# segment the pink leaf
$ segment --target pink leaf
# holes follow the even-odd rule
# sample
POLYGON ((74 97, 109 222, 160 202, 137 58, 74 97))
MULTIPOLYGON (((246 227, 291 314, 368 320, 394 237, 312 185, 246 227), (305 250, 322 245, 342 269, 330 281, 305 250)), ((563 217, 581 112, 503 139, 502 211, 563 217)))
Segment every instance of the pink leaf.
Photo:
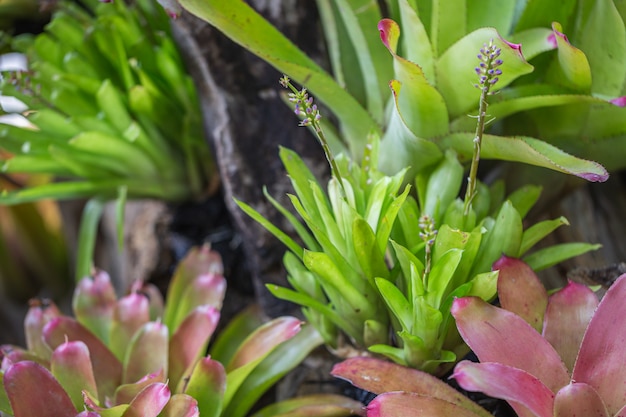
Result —
POLYGON ((594 387, 606 404, 610 415, 613 415, 626 404, 624 384, 626 380, 626 367, 622 366, 626 361, 626 323, 624 319, 626 315, 626 274, 619 277, 609 289, 599 304, 583 338, 578 357, 574 366, 573 375, 573 381, 584 382, 594 387))
POLYGON ((396 54, 398 40, 400 35, 400 29, 397 23, 391 19, 382 19, 378 24, 378 29, 380 33, 381 40, 387 49, 394 55, 396 54))
POLYGON ((565 287, 550 297, 544 320, 543 336, 556 349, 568 370, 572 370, 582 342, 583 336, 599 302, 598 298, 586 285, 570 282, 565 287))
POLYGON ((104 342, 108 342, 108 336, 109 328, 117 298, 109 276, 105 271, 98 271, 91 277, 84 277, 78 284, 73 295, 72 305, 77 321, 87 328, 104 342))
POLYGON ((495 307, 476 297, 463 297, 455 300, 451 309, 461 336, 482 362, 494 362, 520 369, 533 375, 554 392, 570 382, 570 378, 567 371, 558 354, 550 344, 522 318, 506 310, 495 307))
POLYGON ((299 332, 301 327, 302 322, 298 319, 293 317, 279 317, 263 325, 253 332, 241 345, 229 363, 227 368, 229 371, 238 368, 263 356, 281 343, 289 339, 299 332))
POLYGON ((169 400, 171 395, 170 391, 167 385, 163 383, 155 383, 148 386, 137 395, 130 404, 127 410, 122 415, 122 417, 157 417, 169 400))
POLYGON ((39 364, 28 361, 13 364, 6 372, 4 376, 4 387, 7 394, 15 417, 48 417, 73 416, 78 412, 67 394, 49 371, 39 364))
POLYGON ((58 346, 53 352, 51 360, 51 372, 63 387, 70 397, 74 405, 77 409, 81 408, 83 403, 82 391, 86 390, 92 395, 98 394, 88 347, 82 341, 71 341, 58 346))
POLYGON ((78 322, 68 317, 58 317, 47 324, 43 330, 44 338, 50 347, 54 349, 67 341, 81 341, 86 344, 89 350, 97 386, 99 398, 102 400, 106 396, 112 396, 116 387, 120 384, 122 372, 122 364, 108 348, 104 345, 102 341, 78 322))
POLYGON ((129 404, 143 389, 152 384, 158 382, 167 382, 163 370, 156 373, 147 375, 143 378, 136 382, 131 384, 124 384, 118 387, 115 392, 114 401, 112 405, 129 404))
POLYGON ((542 328, 543 318, 546 309, 548 298, 545 288, 539 280, 534 272, 526 263, 521 260, 503 255, 500 259, 495 262, 492 269, 499 271, 497 289, 500 303, 503 308, 516 314, 522 318, 527 322, 536 330, 540 332, 542 328))
POLYGON ((404 391, 441 399, 460 406, 474 412, 479 415, 488 415, 481 407, 441 380, 427 373, 375 358, 361 357, 355 357, 344 361, 335 365, 330 373, 334 376, 343 379, 360 388, 378 394, 394 391, 404 391))
POLYGON ((43 341, 43 328, 48 322, 57 317, 61 316, 61 313, 57 307, 52 301, 44 300, 33 300, 29 302, 30 307, 27 313, 24 321, 24 325, 27 349, 43 359, 49 360, 52 352, 49 346, 43 341))
POLYGON ((168 356, 168 347, 169 335, 167 327, 163 324, 159 322, 148 322, 141 327, 134 336, 128 348, 124 363, 124 368, 122 380, 123 383, 133 383, 150 374, 157 373, 162 370, 167 374, 168 356))
POLYGON ((490 362, 475 363, 468 361, 462 361, 456 366, 452 376, 463 389, 470 391, 479 391, 496 398, 507 400, 515 409, 519 403, 531 411, 538 417, 552 417, 554 393, 536 377, 520 369, 498 363, 490 362))
POLYGON ((197 308, 191 312, 178 328, 169 341, 169 377, 173 385, 171 386, 176 386, 183 375, 200 357, 204 355, 208 342, 216 328, 220 315, 219 309, 206 305, 197 308))
POLYGON ((134 334, 146 323, 150 320, 149 305, 149 300, 144 294, 138 293, 132 293, 119 300, 116 304, 113 315, 110 331, 110 339, 109 346, 118 359, 123 361, 125 356, 126 350, 134 334))
POLYGON ((457 417, 476 417, 478 414, 454 404, 440 399, 407 392, 390 392, 377 396, 367 407, 367 417, 448 417, 452 416, 457 417))
POLYGON ((572 383, 561 389, 556 395, 554 403, 554 417, 575 417, 579 416, 590 417, 609 417, 606 407, 604 403, 596 391, 590 386, 584 383, 572 383))
POLYGON ((186 394, 174 394, 170 399, 160 415, 163 417, 198 417, 199 413, 197 401, 192 397, 186 394))

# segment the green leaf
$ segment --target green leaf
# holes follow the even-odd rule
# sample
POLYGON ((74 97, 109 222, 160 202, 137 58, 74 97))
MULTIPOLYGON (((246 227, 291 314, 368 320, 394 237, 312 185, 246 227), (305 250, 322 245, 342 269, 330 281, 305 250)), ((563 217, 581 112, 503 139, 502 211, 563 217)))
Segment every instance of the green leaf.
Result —
POLYGON ((502 206, 493 224, 489 226, 486 235, 483 236, 480 247, 473 266, 472 271, 468 276, 473 276, 480 273, 486 272, 491 270, 491 266, 503 253, 509 256, 513 256, 519 252, 523 231, 522 220, 519 214, 511 202, 507 200, 502 206))
POLYGON ((413 309, 410 303, 396 286, 388 280, 383 278, 375 278, 376 285, 385 303, 389 309, 401 324, 403 330, 410 331, 414 328, 413 323, 413 309))
POLYGON ((205 358, 198 361, 191 374, 184 393, 194 398, 198 401, 198 409, 202 416, 213 417, 220 417, 224 404, 224 395, 226 387, 226 374, 221 363, 209 358, 205 358))
MULTIPOLYGON (((593 182, 602 182, 608 179, 608 173, 603 166, 595 162, 578 158, 567 153, 549 144, 533 138, 523 136, 513 137, 506 137, 491 135, 483 135, 481 151, 481 158, 520 162, 543 167, 580 177, 593 182)), ((453 133, 441 139, 440 146, 452 147, 466 160, 471 158, 473 148, 472 141, 474 134, 468 133, 453 133)))
POLYGON ((270 405, 255 414, 251 417, 305 417, 309 416, 324 417, 348 417, 356 414, 362 416, 361 411, 363 404, 350 398, 335 394, 322 394, 311 394, 281 401, 270 405))
POLYGON ((317 347, 322 343, 320 336, 311 326, 304 326, 301 331, 292 338, 282 343, 267 355, 247 377, 234 396, 222 415, 232 417, 243 417, 265 392, 281 378, 298 365, 317 347))
POLYGON ((295 46, 274 27, 244 2, 239 1, 205 0, 180 0, 180 5, 193 14, 210 23, 237 43, 245 47, 300 83, 307 85, 307 89, 320 101, 327 105, 339 119, 346 131, 346 137, 352 153, 357 156, 361 154, 368 134, 372 130, 377 131, 381 130, 364 108, 351 96, 346 92, 320 67, 302 51, 295 46))
POLYGON ((90 276, 92 271, 95 246, 99 224, 104 208, 105 202, 103 198, 95 197, 88 201, 83 210, 80 224, 77 247, 78 251, 76 257, 76 282, 85 277, 90 276))
POLYGON ((251 305, 239 313, 232 319, 228 323, 226 327, 220 331, 218 336, 211 346, 210 354, 212 358, 224 364, 229 363, 237 348, 256 328, 263 324, 263 321, 260 307, 257 305, 251 305))
POLYGON ((432 5, 431 36, 433 48, 436 56, 441 56, 451 45, 462 37, 467 33, 467 21, 468 7, 465 0, 433 0, 432 5))
POLYGON ((398 0, 401 20, 400 24, 403 29, 404 33, 401 39, 402 45, 402 50, 406 59, 420 66, 426 78, 431 84, 435 84, 434 59, 434 52, 428 34, 420 16, 418 16, 417 10, 410 5, 408 0, 398 0))
POLYGON ((443 97, 435 87, 428 82, 421 68, 417 65, 397 55, 396 51, 400 30, 396 22, 389 19, 384 19, 379 24, 382 41, 394 58, 394 75, 396 80, 391 81, 390 86, 393 94, 397 112, 410 131, 417 137, 426 139, 444 134, 448 129, 448 118, 446 104, 443 97))
POLYGON ((507 198, 513 205, 520 215, 521 218, 523 219, 532 208, 535 204, 539 198, 542 190, 542 186, 526 185, 516 190, 507 197, 507 198))
POLYGON ((590 65, 585 54, 579 49, 570 44, 566 36, 562 31, 560 23, 554 22, 552 26, 557 45, 558 55, 558 59, 553 66, 550 67, 547 77, 551 82, 579 92, 589 92, 592 85, 592 77, 590 65))
POLYGON ((521 257, 538 242, 562 225, 569 225, 568 219, 562 216, 552 220, 545 220, 537 223, 525 230, 523 234, 519 252, 516 257, 521 257))
POLYGON ((570 258, 598 249, 603 246, 599 244, 579 243, 564 243, 562 244, 554 245, 537 251, 524 257, 523 260, 535 271, 540 271, 550 267, 570 258))
POLYGON ((533 66, 526 61, 519 49, 504 41, 494 28, 481 28, 466 35, 447 50, 439 59, 436 64, 437 86, 445 100, 451 118, 455 118, 467 113, 476 107, 480 96, 480 91, 473 86, 478 81, 475 70, 478 61, 476 57, 483 45, 493 39, 495 45, 501 49, 500 59, 504 62, 501 66, 502 74, 494 88, 500 90, 521 76, 533 72, 533 66))
POLYGON ((301 259, 303 255, 304 249, 299 245, 289 236, 277 227, 267 220, 258 212, 248 205, 234 198, 235 203, 249 216, 265 228, 277 238, 295 254, 301 259))
POLYGON ((434 264, 427 278, 428 280, 426 296, 430 305, 436 309, 440 306, 450 289, 448 289, 448 285, 451 281, 454 275, 455 271, 461 260, 463 252, 461 249, 450 249, 434 264))
MULTIPOLYGON (((467 31, 469 32, 482 27, 493 26, 499 32, 505 34, 509 34, 512 28, 514 13, 516 4, 516 0, 467 0, 466 10, 467 20, 467 31)), ((523 48, 526 49, 525 43, 523 48)))
MULTIPOLYGON (((305 244, 308 249, 316 251, 320 250, 319 245, 303 224, 288 210, 269 194, 267 187, 263 187, 263 194, 268 200, 289 222, 294 228, 299 236, 305 244)), ((240 205, 239 201, 237 204, 240 205)))
POLYGON ((383 253, 379 249, 374 233, 368 223, 364 220, 360 218, 356 218, 353 223, 352 234, 352 242, 357 259, 363 271, 363 273, 367 279, 372 279, 375 277, 380 277, 387 278, 388 272, 383 253))
POLYGON ((593 2, 592 8, 584 26, 578 33, 578 45, 587 57, 591 71, 591 91, 596 94, 612 97, 620 96, 622 92, 626 75, 626 31, 623 20, 618 11, 614 2, 610 0, 597 0, 593 2))
POLYGON ((124 244, 124 227, 125 209, 127 198, 127 194, 128 190, 127 186, 122 186, 118 188, 118 194, 115 205, 116 219, 116 232, 117 236, 118 250, 123 250, 124 244))
POLYGON ((349 38, 355 51, 363 81, 363 85, 368 111, 379 124, 383 123, 385 101, 389 94, 384 85, 391 78, 390 59, 379 42, 378 33, 373 29, 381 18, 381 14, 377 2, 369 0, 335 0, 335 5, 338 17, 342 20, 349 38))
POLYGON ((352 337, 361 338, 361 329, 341 315, 335 310, 328 306, 323 304, 309 295, 300 293, 286 288, 268 284, 266 287, 277 298, 292 302, 299 305, 308 307, 324 315, 329 320, 346 333, 352 337))

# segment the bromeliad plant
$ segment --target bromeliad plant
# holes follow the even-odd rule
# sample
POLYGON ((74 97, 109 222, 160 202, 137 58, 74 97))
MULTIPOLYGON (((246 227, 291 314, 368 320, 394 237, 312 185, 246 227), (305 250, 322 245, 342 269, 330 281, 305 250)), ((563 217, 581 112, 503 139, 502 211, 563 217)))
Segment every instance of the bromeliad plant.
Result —
MULTIPOLYGON (((280 154, 296 193, 290 200, 303 223, 268 195, 272 204, 288 218, 304 243, 305 248, 271 224, 249 206, 239 201, 240 207, 278 237, 289 249, 284 261, 293 290, 269 285, 270 291, 278 297, 301 305, 308 320, 320 331, 327 345, 343 356, 346 349, 364 350, 383 355, 400 364, 441 375, 469 350, 456 331, 449 309, 455 297, 473 295, 488 301, 495 297, 497 273, 490 270, 492 263, 503 253, 517 257, 523 256, 536 243, 556 228, 568 222, 563 218, 541 222, 524 231, 522 220, 536 201, 541 190, 537 187, 526 187, 510 195, 505 201, 496 186, 491 191, 477 180, 477 169, 483 143, 488 95, 502 74, 500 49, 491 41, 481 48, 477 87, 480 92, 480 104, 472 161, 465 199, 457 198, 463 181, 463 168, 454 152, 449 150, 443 160, 431 170, 421 172, 415 179, 417 200, 410 195, 410 186, 402 187, 407 180, 406 169, 393 176, 386 176, 377 170, 378 141, 373 138, 360 166, 341 156, 334 159, 320 123, 321 115, 306 90, 297 91, 286 76, 280 82, 291 90, 289 96, 302 120, 301 125, 311 126, 317 134, 331 166, 332 177, 325 193, 311 172, 294 152, 281 148, 280 154)), ((544 249, 526 258, 537 270, 597 247, 584 244, 569 244, 544 249)))
POLYGON ((368 135, 373 132, 382 137, 380 167, 386 174, 394 174, 409 166, 415 172, 436 163, 447 149, 453 149, 464 159, 471 158, 474 123, 466 117, 477 112, 473 75, 473 56, 483 43, 493 39, 503 54, 503 74, 494 90, 502 91, 493 101, 491 113, 498 121, 493 130, 501 135, 484 135, 483 158, 523 162, 565 171, 592 180, 606 180, 606 171, 598 165, 579 160, 536 138, 606 163, 613 169, 623 166, 623 156, 616 156, 615 150, 624 139, 626 109, 622 108, 626 75, 626 33, 623 20, 624 10, 609 0, 588 3, 576 2, 506 0, 495 2, 420 0, 317 0, 334 75, 329 74, 244 2, 171 0, 163 1, 174 13, 182 7, 213 25, 232 39, 261 57, 294 80, 303 84, 332 111, 339 123, 337 132, 329 124, 324 126, 334 152, 347 148, 353 160, 358 161, 365 155, 368 135), (383 7, 392 19, 383 19, 383 7), (406 32, 400 39, 399 26, 406 32), (384 45, 377 36, 377 24, 384 45))
POLYGON ((136 1, 131 6, 122 1, 104 4, 96 0, 86 0, 79 3, 61 0, 44 33, 37 35, 19 35, 12 40, 13 50, 25 53, 28 67, 4 72, 0 85, 1 94, 20 99, 27 106, 18 122, 6 122, 0 125, 0 155, 3 173, 45 174, 53 177, 53 181, 12 191, 4 190, 0 196, 0 204, 11 205, 43 199, 65 199, 90 198, 84 210, 79 238, 76 279, 89 275, 97 224, 105 202, 116 199, 118 203, 118 233, 122 238, 123 208, 126 198, 156 198, 172 202, 202 198, 216 187, 215 167, 203 135, 199 105, 193 82, 187 74, 172 37, 168 17, 159 6, 148 0, 136 1))
MULTIPOLYGON (((503 257, 493 265, 499 272, 498 293, 502 308, 491 305, 476 297, 465 297, 454 300, 452 311, 461 335, 482 362, 461 361, 456 367, 452 376, 467 391, 481 391, 490 396, 506 400, 519 416, 558 417, 577 415, 610 417, 623 415, 626 408, 622 387, 626 378, 620 365, 625 358, 623 340, 625 328, 620 319, 624 313, 623 299, 626 294, 626 274, 617 279, 601 301, 587 286, 572 282, 548 297, 545 289, 530 267, 519 259, 503 257)), ((442 381, 424 373, 371 358, 353 358, 336 365, 332 372, 335 376, 348 380, 357 386, 380 395, 369 404, 367 415, 372 417, 415 416, 427 415, 437 417, 456 415, 464 417, 490 416, 488 412, 442 381)))
POLYGON ((520 416, 556 417, 576 415, 621 416, 626 410, 623 388, 626 378, 622 365, 626 355, 623 340, 626 329, 621 318, 626 313, 623 300, 626 295, 626 274, 619 277, 601 300, 586 286, 572 282, 548 298, 543 287, 530 268, 519 260, 504 258, 494 267, 501 268, 501 282, 499 286, 503 308, 494 307, 474 298, 460 298, 454 302, 452 311, 462 336, 479 358, 481 363, 460 362, 452 375, 463 389, 483 392, 493 397, 505 399, 520 416))
MULTIPOLYGON (((137 283, 130 294, 117 299, 107 274, 99 271, 94 277, 81 280, 75 292, 73 307, 76 318, 64 317, 53 304, 34 303, 25 320, 27 349, 3 345, 3 388, 0 395, 0 411, 18 417, 38 415, 51 417, 81 415, 109 417, 154 416, 170 417, 205 416, 245 416, 261 395, 283 375, 298 364, 320 341, 316 332, 293 317, 281 317, 263 324, 259 311, 249 309, 237 316, 223 331, 211 348, 211 356, 204 355, 217 324, 226 287, 219 255, 205 247, 192 250, 177 268, 164 304, 160 294, 154 287, 137 283)), ((360 403, 341 397, 320 397, 295 399, 279 408, 285 415, 328 402, 320 415, 349 416, 352 410, 360 410, 360 403)))

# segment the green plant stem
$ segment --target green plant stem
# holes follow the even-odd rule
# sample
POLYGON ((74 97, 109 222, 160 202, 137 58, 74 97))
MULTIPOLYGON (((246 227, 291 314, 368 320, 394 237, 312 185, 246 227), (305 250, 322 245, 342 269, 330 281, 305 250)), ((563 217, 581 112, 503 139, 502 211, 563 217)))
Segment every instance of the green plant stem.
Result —
POLYGON ((486 122, 486 113, 488 105, 487 100, 487 96, 489 93, 490 85, 488 82, 481 90, 479 109, 479 113, 477 117, 477 123, 475 135, 473 142, 473 153, 464 203, 464 216, 468 217, 472 201, 476 195, 477 179, 477 175, 480 158, 482 139, 486 122))

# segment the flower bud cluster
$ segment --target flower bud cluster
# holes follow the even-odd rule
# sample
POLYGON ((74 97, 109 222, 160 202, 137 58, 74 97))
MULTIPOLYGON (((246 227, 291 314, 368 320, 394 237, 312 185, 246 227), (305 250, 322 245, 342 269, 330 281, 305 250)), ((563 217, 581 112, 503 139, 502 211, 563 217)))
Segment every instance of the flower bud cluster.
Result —
POLYGON ((301 118, 299 126, 309 126, 313 125, 321 119, 321 115, 316 104, 313 104, 313 97, 310 97, 306 89, 298 90, 291 84, 290 80, 287 76, 283 76, 280 80, 280 85, 293 91, 288 94, 288 100, 295 104, 294 113, 301 118))
POLYGON ((483 44, 483 48, 480 49, 480 52, 477 56, 480 61, 479 66, 474 69, 479 77, 479 82, 475 86, 482 90, 487 90, 498 81, 498 76, 502 74, 502 70, 498 68, 503 62, 499 57, 501 53, 501 49, 494 44, 492 39, 488 44, 483 44))
POLYGON ((427 245, 431 246, 434 244, 434 240, 437 234, 437 230, 435 228, 434 220, 431 216, 427 215, 423 215, 419 218, 419 222, 418 224, 421 231, 420 231, 419 235, 421 239, 427 243, 427 245))

